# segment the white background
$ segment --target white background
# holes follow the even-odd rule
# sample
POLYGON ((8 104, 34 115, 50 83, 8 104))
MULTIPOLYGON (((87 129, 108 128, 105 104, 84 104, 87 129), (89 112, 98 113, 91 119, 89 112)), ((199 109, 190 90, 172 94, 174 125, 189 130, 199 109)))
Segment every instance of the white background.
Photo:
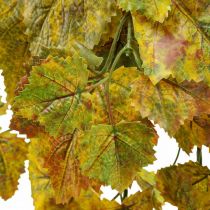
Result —
MULTIPOLYGON (((34 210, 33 201, 31 194, 31 189, 27 167, 28 167, 28 161, 25 162, 26 168, 26 173, 22 174, 19 180, 19 184, 18 189, 12 198, 5 201, 0 198, 0 210, 34 210)), ((155 171, 163 167, 169 166, 173 163, 178 151, 178 146, 175 140, 170 138, 165 131, 157 126, 156 125, 156 129, 160 137, 157 146, 155 147, 156 153, 155 155, 157 159, 153 165, 149 165, 146 169, 150 171, 155 171)), ((190 160, 196 161, 196 150, 195 147, 189 157, 185 152, 181 151, 179 158, 177 163, 184 163, 190 160)), ((12 112, 8 110, 6 115, 0 116, 0 125, 3 131, 8 129, 10 118, 11 120, 12 112)), ((102 187, 103 195, 100 197, 103 198, 111 199, 115 196, 117 192, 113 190, 109 187, 102 187)), ((203 147, 203 165, 210 167, 210 155, 207 147, 203 147)), ((4 96, 2 99, 5 103, 6 94, 4 90, 3 78, 0 76, 0 95, 4 96)), ((131 189, 129 190, 129 194, 132 194, 140 190, 136 182, 134 182, 131 189)), ((177 210, 177 208, 173 206, 168 203, 166 203, 162 210, 177 210)))

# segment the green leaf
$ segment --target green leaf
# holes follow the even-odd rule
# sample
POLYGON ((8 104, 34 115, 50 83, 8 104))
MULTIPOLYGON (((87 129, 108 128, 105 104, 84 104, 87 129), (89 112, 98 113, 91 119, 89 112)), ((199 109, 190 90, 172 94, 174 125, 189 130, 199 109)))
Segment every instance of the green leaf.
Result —
POLYGON ((132 106, 137 110, 138 110, 143 118, 147 117, 157 123, 163 128, 171 135, 174 135, 179 128, 184 122, 186 120, 192 120, 194 116, 198 116, 202 113, 209 113, 210 111, 209 95, 210 89, 206 85, 194 83, 193 82, 189 83, 187 82, 179 84, 172 80, 163 80, 159 82, 155 87, 147 76, 141 75, 136 80, 133 84, 132 91, 133 91, 131 96, 132 100, 132 106))
POLYGON ((118 3, 120 7, 127 11, 138 11, 149 19, 154 20, 152 21, 157 21, 162 23, 164 20, 168 15, 168 11, 170 10, 171 0, 118 0, 118 3))
POLYGON ((26 160, 27 152, 27 146, 23 139, 19 138, 14 134, 11 134, 10 131, 6 131, 2 133, 0 133, 0 197, 1 197, 6 200, 13 196, 16 190, 17 190, 18 180, 20 176, 24 171, 24 161, 26 160))
POLYGON ((140 122, 121 122, 113 127, 110 125, 100 124, 92 127, 90 131, 87 131, 84 135, 81 140, 81 151, 79 155, 81 163, 81 167, 84 174, 92 178, 95 178, 100 180, 106 184, 110 185, 121 192, 131 184, 137 172, 142 167, 147 165, 151 163, 155 160, 153 147, 157 141, 157 135, 152 127, 147 127, 147 125, 140 122))
POLYGON ((24 69, 24 65, 27 59, 29 58, 30 54, 28 50, 29 46, 27 37, 24 33, 25 29, 23 22, 23 17, 22 15, 24 6, 22 1, 4 1, 0 0, 0 5, 1 9, 0 10, 0 49, 1 53, 0 54, 0 67, 3 71, 4 80, 6 88, 7 96, 7 102, 10 103, 12 102, 15 95, 15 91, 17 84, 21 77, 26 74, 26 70, 24 69))
POLYGON ((191 81, 192 80, 199 82, 203 80, 206 84, 210 85, 209 52, 210 52, 209 45, 209 41, 199 26, 183 8, 179 5, 173 5, 172 11, 166 21, 162 24, 151 22, 139 13, 133 13, 133 19, 135 32, 135 36, 139 45, 139 50, 143 63, 144 73, 149 76, 154 85, 164 78, 168 78, 171 74, 172 77, 177 79, 178 82, 182 82, 185 80, 191 81))
POLYGON ((29 83, 16 99, 13 108, 17 114, 29 119, 38 121, 41 125, 45 126, 47 131, 53 136, 56 137, 72 133, 75 128, 83 128, 87 125, 91 118, 90 104, 89 93, 87 93, 85 88, 88 80, 88 72, 87 67, 82 58, 78 57, 75 53, 74 57, 69 57, 65 59, 53 58, 49 58, 47 62, 39 66, 34 67, 29 78, 29 83))
POLYGON ((182 165, 180 164, 177 166, 172 166, 162 169, 157 172, 157 186, 165 200, 176 206, 180 209, 194 210, 209 209, 210 205, 208 197, 210 196, 210 194, 208 190, 210 170, 206 167, 201 166, 197 163, 191 161, 182 165))

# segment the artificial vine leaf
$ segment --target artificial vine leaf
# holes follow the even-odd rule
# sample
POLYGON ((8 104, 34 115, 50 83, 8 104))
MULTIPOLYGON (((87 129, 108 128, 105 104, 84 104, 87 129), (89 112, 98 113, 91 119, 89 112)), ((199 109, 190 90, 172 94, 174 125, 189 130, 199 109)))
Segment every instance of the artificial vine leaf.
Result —
MULTIPOLYGON (((153 208, 158 209, 156 210, 160 210, 163 208, 161 208, 164 203, 164 199, 161 195, 159 190, 157 189, 156 184, 157 180, 156 179, 156 174, 153 172, 149 172, 144 169, 142 169, 137 173, 136 178, 135 178, 140 187, 149 197, 148 197, 151 201, 153 208)), ((137 202, 137 206, 139 205, 137 202)), ((135 202, 135 199, 134 200, 135 202)))
POLYGON ((38 132, 43 132, 44 128, 40 127, 40 125, 38 123, 31 120, 26 119, 18 116, 13 115, 11 120, 10 123, 9 127, 11 130, 15 130, 19 132, 21 134, 26 134, 27 136, 27 138, 32 138, 36 136, 38 132))
POLYGON ((127 11, 137 11, 137 10, 142 14, 149 19, 154 20, 152 21, 157 21, 162 23, 168 15, 168 11, 170 10, 171 0, 118 0, 118 3, 120 7, 127 11))
POLYGON ((90 185, 90 180, 86 177, 81 174, 80 168, 79 161, 76 154, 78 148, 77 141, 79 133, 75 130, 71 135, 67 135, 55 140, 56 139, 51 139, 50 150, 47 154, 47 160, 45 165, 48 169, 52 184, 55 191, 55 195, 56 203, 68 203, 72 197, 77 198, 79 197, 80 193, 83 188, 87 190, 90 185))
POLYGON ((29 148, 29 159, 30 163, 29 168, 30 178, 32 185, 32 195, 34 200, 35 210, 72 210, 70 209, 79 210, 115 210, 119 206, 116 202, 112 202, 105 200, 101 201, 99 196, 97 192, 92 189, 83 190, 78 198, 74 199, 75 198, 70 198, 69 203, 64 205, 62 204, 56 204, 55 191, 53 190, 49 175, 49 170, 46 168, 44 168, 45 162, 46 151, 48 151, 48 144, 42 144, 42 142, 49 138, 48 134, 43 133, 39 132, 36 137, 32 139, 29 148))
POLYGON ((53 58, 49 58, 47 62, 39 66, 34 67, 29 78, 29 83, 16 99, 13 108, 17 114, 29 119, 38 121, 42 125, 46 127, 46 129, 52 136, 57 137, 71 133, 76 128, 85 127, 91 118, 90 105, 90 101, 88 93, 85 93, 88 76, 88 72, 87 67, 82 58, 78 57, 75 53, 74 57, 69 57, 65 59, 53 58))
POLYGON ((7 103, 11 103, 15 95, 15 91, 17 83, 20 79, 26 72, 23 66, 29 56, 28 45, 28 38, 24 33, 25 27, 23 23, 23 18, 22 13, 24 8, 23 1, 1 1, 0 2, 1 8, 0 17, 0 51, 1 49, 0 58, 0 69, 3 69, 3 73, 7 94, 7 103))
POLYGON ((180 128, 174 136, 176 140, 179 144, 179 148, 180 146, 185 152, 189 154, 192 150, 194 145, 199 146, 197 147, 202 147, 202 145, 207 145, 205 146, 210 147, 210 117, 207 115, 201 115, 203 116, 195 117, 194 117, 192 121, 186 120, 184 124, 180 128))
POLYGON ((95 178, 100 180, 106 184, 110 185, 121 192, 130 185, 134 178, 138 170, 150 163, 154 162, 154 152, 153 147, 157 141, 157 136, 153 128, 146 125, 140 122, 122 122, 113 126, 109 125, 101 124, 94 126, 88 131, 84 135, 81 140, 81 151, 79 155, 81 163, 81 167, 84 174, 92 178, 95 178))
POLYGON ((209 15, 210 9, 209 2, 204 0, 200 1, 192 0, 187 1, 187 4, 185 1, 181 0, 179 0, 178 2, 177 0, 177 4, 184 8, 185 11, 188 11, 188 15, 190 15, 193 20, 197 21, 198 24, 206 34, 209 38, 210 37, 210 33, 209 28, 210 20, 209 15))
POLYGON ((114 71, 110 78, 109 93, 110 100, 110 104, 107 103, 107 93, 106 86, 103 84, 96 88, 92 95, 92 106, 95 114, 93 116, 93 123, 96 124, 105 124, 109 122, 108 107, 109 105, 113 116, 113 119, 114 123, 118 123, 122 120, 129 121, 141 120, 138 112, 133 109, 130 109, 126 108, 130 105, 130 101, 131 87, 132 84, 139 75, 139 71, 134 67, 127 68, 123 66, 122 66, 120 67, 114 71))
POLYGON ((196 210, 209 209, 210 205, 209 199, 206 199, 210 196, 209 187, 210 182, 209 181, 210 170, 209 169, 191 161, 182 165, 180 164, 177 166, 172 166, 162 169, 157 172, 157 186, 165 200, 170 203, 177 206, 182 210, 186 209, 189 210, 196 210), (200 200, 203 196, 205 199, 200 200))
POLYGON ((116 15, 116 9, 115 0, 107 1, 102 0, 98 1, 94 0, 83 0, 75 1, 77 0, 53 1, 44 1, 40 0, 34 1, 31 0, 26 2, 25 23, 27 27, 27 33, 31 39, 31 50, 33 55, 39 55, 43 54, 42 51, 51 48, 65 49, 66 50, 74 51, 74 44, 77 43, 84 45, 86 48, 91 49, 99 43, 102 34, 107 24, 111 21, 111 17, 116 15))
POLYGON ((166 21, 162 24, 151 22, 139 13, 133 13, 133 19, 135 32, 135 36, 139 44, 139 50, 143 63, 144 73, 149 76, 154 85, 164 78, 168 78, 171 74, 179 82, 186 80, 190 81, 192 80, 199 82, 203 80, 206 84, 210 85, 209 54, 209 41, 204 35, 199 27, 181 7, 174 4, 172 10, 166 21))
POLYGON ((48 170, 47 169, 42 166, 44 166, 44 162, 45 150, 43 146, 42 141, 46 141, 44 140, 49 136, 43 133, 38 133, 36 137, 32 139, 29 148, 29 156, 28 154, 29 161, 29 174, 31 183, 32 191, 32 195, 34 202, 35 210, 67 210, 71 209, 67 206, 61 205, 56 205, 56 203, 54 197, 54 192, 51 185, 50 178, 48 174, 48 170))
POLYGON ((159 82, 155 87, 147 76, 141 75, 136 80, 133 84, 131 99, 132 98, 133 107, 137 110, 139 110, 141 115, 143 118, 147 117, 157 123, 167 131, 171 135, 175 134, 175 133, 184 122, 186 120, 192 120, 193 117, 202 113, 209 113, 210 111, 209 97, 210 89, 202 84, 192 83, 191 82, 189 86, 187 82, 178 84, 174 81, 170 80, 163 80, 159 82))
POLYGON ((123 203, 123 207, 124 205, 126 210, 126 206, 129 210, 137 210, 141 209, 142 210, 146 210, 161 209, 161 205, 160 208, 154 208, 153 191, 150 189, 148 189, 141 192, 138 192, 133 195, 132 195, 124 200, 123 203))
POLYGON ((24 171, 24 161, 26 160, 27 152, 27 146, 23 139, 18 138, 15 134, 11 134, 10 131, 6 131, 2 133, 0 133, 0 197, 1 197, 6 200, 13 196, 16 190, 17 190, 18 180, 20 176, 24 171))

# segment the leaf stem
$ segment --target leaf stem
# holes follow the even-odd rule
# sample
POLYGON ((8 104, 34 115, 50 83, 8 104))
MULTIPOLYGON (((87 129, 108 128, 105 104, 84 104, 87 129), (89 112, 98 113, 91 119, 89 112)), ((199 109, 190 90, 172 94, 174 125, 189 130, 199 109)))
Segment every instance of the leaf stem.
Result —
POLYGON ((177 155, 173 164, 174 165, 175 165, 178 159, 180 154, 181 148, 179 147, 177 154, 177 155))
POLYGON ((121 195, 120 193, 121 203, 123 203, 123 202, 128 196, 128 189, 125 189, 123 193, 121 195))
POLYGON ((201 166, 202 164, 202 149, 198 147, 197 148, 197 161, 201 166))
POLYGON ((119 39, 122 29, 122 28, 126 21, 129 15, 129 13, 126 13, 122 18, 117 29, 117 31, 114 37, 114 39, 111 46, 109 53, 109 54, 105 63, 105 64, 102 69, 98 74, 100 75, 107 71, 110 67, 111 64, 113 60, 117 45, 117 43, 119 39))
POLYGON ((120 195, 120 193, 117 193, 112 199, 111 201, 113 201, 119 197, 120 195))

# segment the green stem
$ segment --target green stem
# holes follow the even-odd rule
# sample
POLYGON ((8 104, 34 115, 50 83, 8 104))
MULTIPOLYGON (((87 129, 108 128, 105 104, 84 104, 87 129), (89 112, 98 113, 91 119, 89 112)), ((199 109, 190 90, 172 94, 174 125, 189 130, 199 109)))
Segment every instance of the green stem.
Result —
POLYGON ((130 13, 129 15, 128 22, 127 37, 127 47, 130 48, 131 48, 132 34, 132 21, 130 13))
POLYGON ((198 147, 197 148, 197 161, 201 166, 202 164, 202 149, 198 147))
POLYGON ((109 54, 106 61, 104 66, 100 72, 99 71, 99 75, 103 74, 104 72, 108 71, 113 60, 117 45, 117 43, 119 39, 122 29, 122 28, 126 21, 129 15, 129 13, 126 13, 122 18, 118 27, 114 39, 112 43, 112 45, 110 49, 109 54))
POLYGON ((175 165, 178 159, 180 154, 181 148, 179 148, 177 154, 177 155, 173 164, 174 165, 175 165))

